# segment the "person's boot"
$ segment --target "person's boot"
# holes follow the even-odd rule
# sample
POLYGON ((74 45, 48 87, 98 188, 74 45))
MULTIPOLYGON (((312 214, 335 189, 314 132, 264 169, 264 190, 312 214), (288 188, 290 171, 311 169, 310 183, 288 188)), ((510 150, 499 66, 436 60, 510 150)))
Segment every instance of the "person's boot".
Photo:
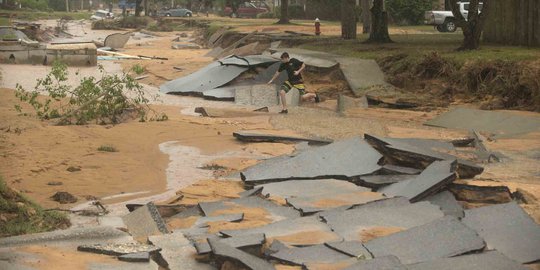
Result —
POLYGON ((288 112, 288 110, 286 109, 281 110, 279 113, 282 114, 287 114, 288 112))
POLYGON ((320 98, 318 94, 314 94, 316 95, 315 98, 315 102, 318 103, 320 102, 320 98))

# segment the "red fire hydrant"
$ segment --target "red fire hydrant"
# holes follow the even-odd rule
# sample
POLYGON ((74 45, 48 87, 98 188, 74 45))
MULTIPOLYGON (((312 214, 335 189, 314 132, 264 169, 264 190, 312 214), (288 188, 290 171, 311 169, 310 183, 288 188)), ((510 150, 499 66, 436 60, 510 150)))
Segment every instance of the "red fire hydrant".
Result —
POLYGON ((315 21, 315 35, 319 36, 321 34, 320 25, 321 25, 320 22, 319 18, 316 18, 315 21))

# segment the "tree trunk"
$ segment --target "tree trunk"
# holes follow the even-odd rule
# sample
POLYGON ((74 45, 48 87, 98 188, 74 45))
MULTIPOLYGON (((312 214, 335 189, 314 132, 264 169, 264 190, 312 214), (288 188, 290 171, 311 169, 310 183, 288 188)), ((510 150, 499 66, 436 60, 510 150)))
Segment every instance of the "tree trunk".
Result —
POLYGON ((371 10, 372 22, 372 27, 369 39, 365 42, 370 43, 391 43, 392 41, 389 36, 388 29, 388 17, 387 12, 384 8, 384 0, 373 0, 373 6, 371 10))
POLYGON ((69 0, 65 0, 65 4, 66 12, 69 12, 69 0))
POLYGON ((145 16, 149 16, 148 7, 148 0, 144 0, 144 12, 145 16))
POLYGON ((370 11, 372 0, 361 0, 361 5, 362 15, 361 13, 362 19, 363 29, 363 33, 366 34, 371 32, 371 15, 370 11))
POLYGON ((341 0, 341 30, 343 39, 356 39, 357 29, 357 17, 355 8, 356 0, 341 0))
POLYGON ((469 5, 469 9, 467 21, 463 16, 460 11, 459 5, 457 0, 454 0, 452 6, 452 10, 454 17, 456 20, 456 25, 462 28, 463 32, 464 38, 462 45, 458 50, 474 50, 479 48, 484 22, 489 10, 489 1, 483 1, 483 8, 481 13, 478 12, 479 0, 470 0, 469 5))
POLYGON ((289 5, 288 0, 281 0, 281 11, 280 20, 276 23, 281 24, 289 24, 289 20, 288 7, 289 5))
POLYGON ((141 7, 142 1, 143 0, 136 0, 135 11, 135 16, 138 17, 139 17, 142 10, 142 5, 141 7))

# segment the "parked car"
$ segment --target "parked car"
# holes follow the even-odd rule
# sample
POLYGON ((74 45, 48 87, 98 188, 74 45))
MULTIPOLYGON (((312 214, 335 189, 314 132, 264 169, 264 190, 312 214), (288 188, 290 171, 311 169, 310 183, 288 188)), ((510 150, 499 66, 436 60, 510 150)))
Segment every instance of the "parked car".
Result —
MULTIPOLYGON (((452 11, 427 11, 425 14, 425 24, 430 25, 434 25, 439 32, 454 32, 458 29, 455 23, 455 19, 452 11)), ((469 2, 458 2, 461 13, 465 19, 467 19, 469 10, 469 2)), ((479 10, 481 13, 482 9, 483 3, 479 3, 479 10)))
POLYGON ((175 17, 192 17, 193 13, 191 10, 183 8, 173 8, 175 9, 159 10, 157 13, 158 16, 175 17))
POLYGON ((245 17, 249 17, 256 18, 258 14, 269 12, 267 8, 260 8, 249 2, 244 2, 238 6, 237 11, 233 13, 233 9, 230 7, 226 7, 224 10, 224 15, 227 16, 234 18, 245 17))
POLYGON ((106 10, 98 10, 89 18, 92 20, 99 20, 110 19, 114 19, 114 14, 106 10))

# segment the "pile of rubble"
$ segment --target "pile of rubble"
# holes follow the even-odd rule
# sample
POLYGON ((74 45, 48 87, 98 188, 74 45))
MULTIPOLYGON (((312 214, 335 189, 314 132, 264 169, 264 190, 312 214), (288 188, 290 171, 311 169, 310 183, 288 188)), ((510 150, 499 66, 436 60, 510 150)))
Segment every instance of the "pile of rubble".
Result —
POLYGON ((239 139, 253 142, 275 140, 304 141, 296 153, 269 159, 241 172, 240 176, 246 190, 233 199, 200 203, 194 206, 178 205, 157 206, 151 203, 130 208, 134 211, 123 218, 126 228, 139 244, 79 246, 79 250, 116 255, 123 260, 148 261, 152 258, 160 265, 169 269, 274 269, 283 265, 298 266, 304 269, 528 269, 523 265, 540 260, 540 228, 514 200, 507 187, 479 187, 453 182, 475 177, 483 172, 482 167, 460 157, 470 152, 476 138, 467 138, 448 142, 435 140, 383 138, 367 135, 334 142, 307 138, 264 135, 240 132, 234 135, 239 139), (183 228, 170 232, 163 218, 170 224, 174 222, 184 224, 183 228))

